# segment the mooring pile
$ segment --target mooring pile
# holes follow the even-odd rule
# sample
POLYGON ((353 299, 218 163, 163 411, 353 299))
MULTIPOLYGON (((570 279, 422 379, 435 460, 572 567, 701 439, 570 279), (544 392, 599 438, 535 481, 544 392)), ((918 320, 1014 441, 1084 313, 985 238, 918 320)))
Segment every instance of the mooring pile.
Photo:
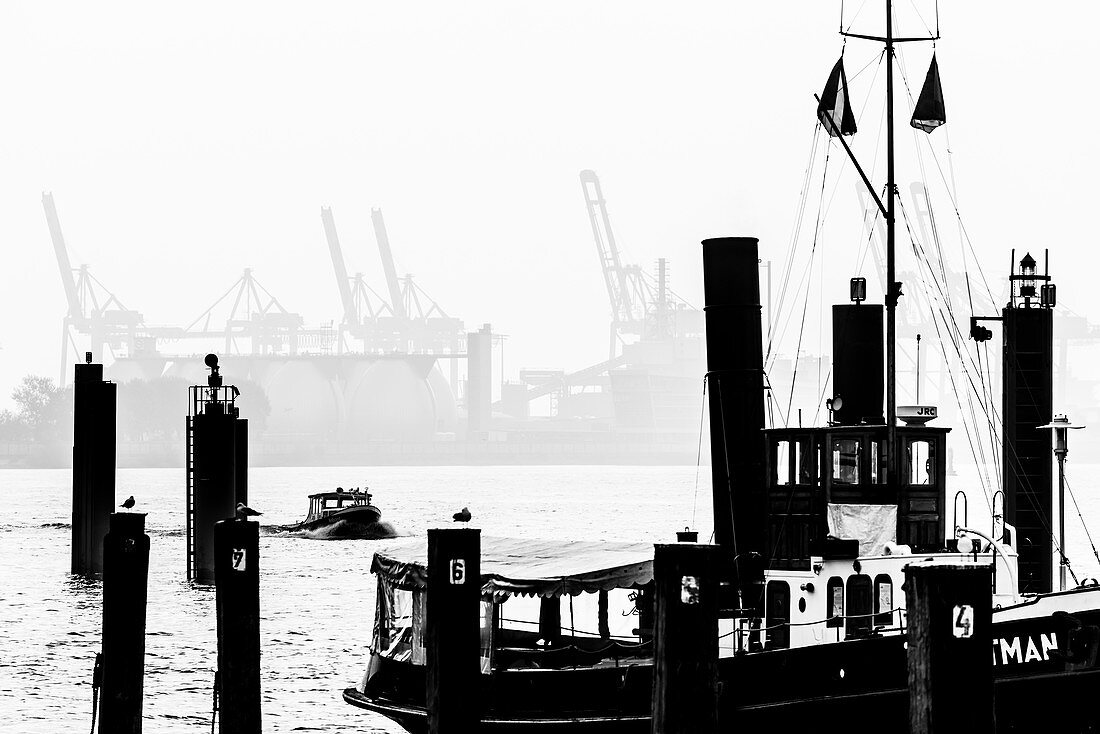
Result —
MULTIPOLYGON (((215 585, 218 647, 212 716, 218 716, 221 733, 259 734, 261 730, 259 603, 259 524, 248 521, 247 494, 247 420, 241 419, 234 402, 239 393, 235 386, 223 386, 216 355, 207 355, 206 364, 211 370, 207 386, 191 386, 187 431, 187 578, 196 583, 215 585)), ((72 574, 103 577, 103 625, 101 653, 97 655, 93 677, 93 730, 98 713, 100 734, 139 734, 142 730, 143 685, 150 540, 145 531, 145 513, 132 511, 138 503, 132 496, 115 512, 115 384, 103 380, 103 369, 88 352, 85 364, 76 364, 74 434, 72 574)))

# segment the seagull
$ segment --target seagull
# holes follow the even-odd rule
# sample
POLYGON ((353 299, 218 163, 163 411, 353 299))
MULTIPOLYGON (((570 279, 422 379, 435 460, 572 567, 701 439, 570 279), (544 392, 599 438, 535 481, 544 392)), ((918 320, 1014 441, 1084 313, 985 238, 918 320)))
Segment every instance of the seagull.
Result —
POLYGON ((472 519, 472 515, 468 508, 469 507, 463 507, 461 511, 457 513, 454 513, 453 518, 454 522, 459 522, 468 523, 472 519))
POLYGON ((131 496, 119 505, 123 508, 127 510, 132 509, 135 505, 135 497, 131 496))
POLYGON ((239 502, 236 507, 235 519, 240 520, 244 520, 251 516, 259 516, 263 514, 239 502))

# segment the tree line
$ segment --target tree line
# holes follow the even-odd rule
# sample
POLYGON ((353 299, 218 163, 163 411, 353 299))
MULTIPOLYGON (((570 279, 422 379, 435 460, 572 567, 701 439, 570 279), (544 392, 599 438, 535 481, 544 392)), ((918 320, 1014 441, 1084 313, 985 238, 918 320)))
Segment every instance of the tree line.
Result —
MULTIPOLYGON (((183 440, 188 406, 188 380, 176 377, 163 377, 150 380, 132 380, 118 387, 116 427, 118 439, 124 441, 162 440, 183 440)), ((71 442, 73 435, 73 385, 59 387, 51 378, 27 374, 11 394, 16 409, 0 411, 0 441, 11 442, 56 443, 71 442)), ((243 416, 249 418, 252 431, 263 432, 271 405, 259 384, 246 380, 236 382, 242 394, 237 401, 243 416)))

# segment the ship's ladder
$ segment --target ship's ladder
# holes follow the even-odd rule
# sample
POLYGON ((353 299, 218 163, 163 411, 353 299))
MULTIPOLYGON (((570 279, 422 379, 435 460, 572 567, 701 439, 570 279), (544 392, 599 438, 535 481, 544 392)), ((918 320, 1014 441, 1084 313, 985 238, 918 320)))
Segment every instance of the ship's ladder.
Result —
POLYGON ((193 417, 189 415, 186 419, 186 455, 185 466, 186 506, 185 519, 186 525, 186 561, 187 565, 186 576, 188 580, 193 580, 195 547, 193 527, 194 503, 195 496, 194 491, 194 430, 193 417))

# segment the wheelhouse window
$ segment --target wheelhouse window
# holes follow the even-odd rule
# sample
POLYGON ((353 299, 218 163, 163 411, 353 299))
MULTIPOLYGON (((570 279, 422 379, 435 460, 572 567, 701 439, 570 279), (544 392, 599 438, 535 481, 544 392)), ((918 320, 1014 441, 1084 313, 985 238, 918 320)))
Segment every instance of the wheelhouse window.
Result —
POLYGON ((814 454, 809 441, 804 439, 793 442, 795 468, 797 472, 797 483, 803 485, 809 485, 813 483, 814 472, 813 471, 814 454))
POLYGON ((779 440, 775 446, 775 483, 779 486, 789 485, 791 482, 790 459, 790 453, 791 443, 786 440, 779 440))
POLYGON ((933 445, 929 440, 919 439, 908 440, 906 455, 908 485, 923 485, 927 486, 935 484, 935 461, 933 445))
POLYGON ((893 586, 891 577, 885 573, 875 576, 875 610, 874 625, 879 626, 890 626, 893 621, 893 586))
POLYGON ((773 461, 773 481, 776 486, 784 486, 792 484, 811 485, 814 481, 816 456, 808 439, 782 439, 774 441, 772 453, 773 461))
POLYGON ((860 484, 861 442, 857 437, 851 439, 834 439, 832 445, 833 460, 832 465, 832 480, 834 484, 860 484))
POLYGON ((872 439, 870 443, 870 476, 872 484, 886 484, 887 480, 886 453, 886 441, 872 439))
POLYGON ((839 627, 843 626, 844 606, 844 581, 839 577, 833 577, 829 579, 827 586, 827 606, 826 627, 839 627))

